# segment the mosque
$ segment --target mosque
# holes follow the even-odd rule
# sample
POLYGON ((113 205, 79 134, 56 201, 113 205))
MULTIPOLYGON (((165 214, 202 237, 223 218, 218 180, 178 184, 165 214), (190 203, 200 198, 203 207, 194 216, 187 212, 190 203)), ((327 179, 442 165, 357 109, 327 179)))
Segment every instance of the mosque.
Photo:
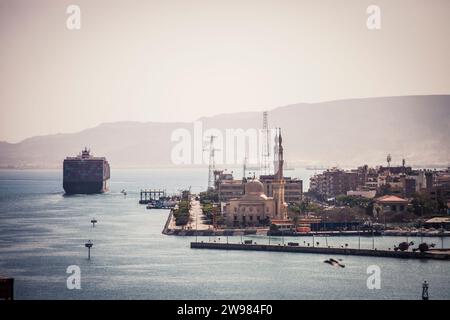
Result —
POLYGON ((264 185, 258 179, 253 179, 246 182, 244 186, 244 194, 239 198, 230 199, 224 206, 223 211, 225 221, 228 226, 253 226, 266 225, 275 220, 280 221, 287 220, 287 204, 284 197, 285 187, 285 182, 283 172, 283 166, 284 164, 281 129, 278 129, 276 140, 276 148, 275 172, 274 179, 272 183, 273 197, 268 197, 264 192, 264 185))

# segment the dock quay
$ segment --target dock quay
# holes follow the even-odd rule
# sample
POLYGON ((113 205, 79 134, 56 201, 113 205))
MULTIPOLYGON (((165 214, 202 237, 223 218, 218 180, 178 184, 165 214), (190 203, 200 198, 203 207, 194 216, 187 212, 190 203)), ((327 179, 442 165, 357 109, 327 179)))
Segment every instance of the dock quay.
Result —
POLYGON ((430 232, 410 231, 403 231, 387 230, 382 233, 383 236, 396 236, 403 237, 407 236, 412 237, 449 237, 450 235, 450 231, 440 232, 430 232))
POLYGON ((168 235, 183 236, 206 236, 204 237, 212 236, 216 237, 227 236, 237 236, 254 235, 258 235, 257 230, 247 230, 243 231, 233 230, 216 230, 212 229, 200 230, 195 230, 169 229, 167 222, 162 234, 168 235))
POLYGON ((269 236, 284 236, 297 237, 320 236, 333 236, 331 237, 340 236, 365 236, 369 237, 376 236, 380 236, 383 234, 379 231, 374 231, 373 233, 369 231, 321 231, 299 232, 292 232, 268 231, 267 234, 269 236))
POLYGON ((450 237, 450 232, 430 232, 408 231, 397 231, 393 230, 379 231, 374 231, 373 234, 370 230, 368 231, 363 231, 351 230, 349 231, 311 231, 307 233, 291 232, 268 232, 268 236, 288 236, 297 237, 320 236, 330 236, 334 237, 343 236, 363 236, 367 237, 378 236, 409 237, 450 237))
POLYGON ((272 245, 248 243, 228 243, 206 242, 191 242, 190 245, 191 249, 233 250, 262 251, 283 252, 302 253, 321 254, 365 256, 394 258, 411 259, 421 259, 450 260, 450 249, 435 249, 425 252, 402 251, 361 249, 345 248, 319 247, 310 247, 298 246, 298 244, 284 245, 272 245))

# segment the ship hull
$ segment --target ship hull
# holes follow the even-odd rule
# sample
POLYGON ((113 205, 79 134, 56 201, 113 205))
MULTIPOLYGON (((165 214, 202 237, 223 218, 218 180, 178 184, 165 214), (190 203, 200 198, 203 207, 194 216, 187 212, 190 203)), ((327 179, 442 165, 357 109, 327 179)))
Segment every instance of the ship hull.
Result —
POLYGON ((63 184, 63 188, 66 194, 90 194, 103 193, 108 191, 109 190, 106 181, 102 182, 101 181, 99 182, 64 182, 63 184))
POLYGON ((90 156, 88 151, 86 149, 80 157, 69 157, 64 160, 63 167, 63 188, 66 194, 90 194, 103 193, 108 191, 108 181, 110 177, 110 168, 108 163, 105 158, 94 157, 90 156))

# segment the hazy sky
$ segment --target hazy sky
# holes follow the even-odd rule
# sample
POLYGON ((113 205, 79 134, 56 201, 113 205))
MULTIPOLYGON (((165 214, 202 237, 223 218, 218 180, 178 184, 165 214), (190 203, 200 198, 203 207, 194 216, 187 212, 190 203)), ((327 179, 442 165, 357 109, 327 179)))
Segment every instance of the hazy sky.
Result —
POLYGON ((305 1, 267 0, 163 0, 157 1, 45 0, 0 0, 0 140, 16 142, 33 135, 76 131, 105 122, 134 120, 143 121, 192 121, 199 117, 227 112, 262 110, 293 103, 377 96, 450 93, 450 1, 376 0, 305 1), (81 30, 68 30, 66 26, 66 7, 75 3, 81 7, 81 30), (381 7, 381 30, 368 30, 366 9, 371 3, 381 7))

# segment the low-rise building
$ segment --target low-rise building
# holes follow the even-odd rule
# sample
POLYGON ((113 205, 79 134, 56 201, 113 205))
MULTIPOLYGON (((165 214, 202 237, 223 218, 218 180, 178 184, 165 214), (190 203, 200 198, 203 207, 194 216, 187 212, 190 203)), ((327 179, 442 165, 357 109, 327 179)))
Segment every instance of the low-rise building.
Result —
POLYGON ((425 192, 429 194, 433 201, 438 201, 445 203, 450 197, 450 169, 437 171, 438 170, 414 170, 409 166, 383 167, 370 168, 366 165, 350 170, 343 170, 335 168, 327 170, 310 178, 310 191, 319 195, 325 198, 332 198, 341 194, 345 194, 349 191, 376 191, 377 194, 382 195, 390 194, 405 198, 412 198, 417 193, 425 192))
POLYGON ((376 199, 376 203, 380 206, 385 214, 388 213, 398 213, 405 212, 409 203, 409 201, 403 198, 393 195, 386 195, 376 199))
POLYGON ((271 225, 272 225, 277 229, 275 230, 283 232, 286 231, 296 231, 294 230, 295 228, 294 223, 290 220, 285 220, 287 219, 278 220, 275 219, 271 220, 271 225))
MULTIPOLYGON (((303 180, 296 179, 289 177, 284 177, 285 186, 284 195, 286 202, 290 204, 298 203, 302 200, 303 194, 303 180)), ((264 187, 265 194, 268 196, 273 196, 273 183, 275 179, 274 175, 261 175, 259 180, 263 183, 264 187)))
POLYGON ((432 187, 427 187, 426 191, 431 201, 441 206, 445 206, 446 204, 450 202, 450 168, 442 171, 434 171, 432 177, 432 187))
POLYGON ((427 228, 441 229, 442 228, 448 230, 450 230, 450 218, 448 217, 435 217, 430 219, 429 219, 424 222, 424 226, 427 228))
POLYGON ((220 184, 221 183, 225 181, 231 181, 234 179, 233 176, 233 172, 228 172, 225 170, 214 170, 213 175, 214 173, 214 186, 216 190, 217 190, 220 184))
POLYGON ((218 192, 219 202, 227 202, 232 199, 241 197, 244 193, 244 184, 242 180, 223 180, 218 186, 218 192))

